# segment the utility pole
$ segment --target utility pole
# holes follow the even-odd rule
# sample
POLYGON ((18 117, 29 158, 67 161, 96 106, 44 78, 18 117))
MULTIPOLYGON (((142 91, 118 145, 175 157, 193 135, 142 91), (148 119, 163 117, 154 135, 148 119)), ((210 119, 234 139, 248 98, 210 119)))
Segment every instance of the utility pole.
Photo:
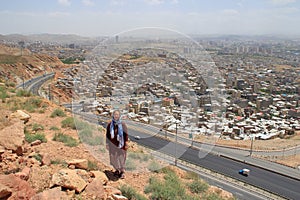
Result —
POLYGON ((51 102, 51 87, 49 83, 48 88, 48 98, 51 102))
POLYGON ((23 82, 22 87, 23 85, 23 91, 25 89, 24 76, 23 74, 22 78, 23 82))
POLYGON ((177 166, 177 137, 178 131, 177 124, 178 126, 177 120, 176 118, 176 131, 175 144, 175 166, 177 166))
POLYGON ((252 135, 251 138, 251 143, 250 152, 250 156, 252 156, 253 150, 253 141, 254 139, 252 135))

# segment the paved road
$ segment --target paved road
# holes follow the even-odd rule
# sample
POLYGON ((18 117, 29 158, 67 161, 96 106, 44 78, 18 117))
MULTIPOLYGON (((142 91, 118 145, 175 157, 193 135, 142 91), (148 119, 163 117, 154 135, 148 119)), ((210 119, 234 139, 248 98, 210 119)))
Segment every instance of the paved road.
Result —
POLYGON ((220 156, 217 156, 195 148, 186 146, 182 144, 178 143, 171 142, 160 137, 151 136, 149 135, 133 129, 130 129, 133 135, 139 135, 142 139, 135 141, 144 146, 146 146, 154 150, 162 152, 173 156, 177 155, 178 159, 184 160, 194 164, 223 174, 227 176, 231 177, 267 190, 275 194, 277 194, 288 199, 293 199, 297 200, 300 199, 300 195, 299 191, 300 187, 300 182, 299 180, 266 170, 262 168, 240 162, 220 156), (247 177, 238 174, 238 170, 243 168, 247 168, 251 170, 251 175, 247 177))
POLYGON ((16 88, 22 88, 29 91, 33 94, 38 95, 40 95, 39 92, 40 87, 47 81, 51 79, 55 76, 55 73, 53 72, 51 73, 42 75, 29 80, 17 86, 16 88))

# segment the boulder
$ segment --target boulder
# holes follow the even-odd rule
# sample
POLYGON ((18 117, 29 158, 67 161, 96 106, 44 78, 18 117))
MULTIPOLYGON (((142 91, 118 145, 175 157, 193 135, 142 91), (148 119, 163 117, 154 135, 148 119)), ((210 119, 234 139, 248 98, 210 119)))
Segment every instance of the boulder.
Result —
POLYGON ((28 122, 31 117, 31 116, 24 111, 22 110, 18 110, 13 113, 11 113, 10 118, 16 118, 22 120, 24 124, 28 122))
POLYGON ((10 175, 0 175, 0 185, 7 187, 11 193, 9 200, 32 199, 31 198, 36 194, 35 192, 31 187, 28 182, 21 179, 17 177, 13 174, 8 174, 10 175))
POLYGON ((66 161, 68 165, 74 165, 75 167, 75 168, 87 170, 88 168, 88 160, 84 159, 72 159, 74 160, 70 160, 66 161))
POLYGON ((60 187, 54 187, 56 188, 49 189, 37 194, 34 196, 33 196, 31 200, 66 200, 70 199, 66 193, 62 191, 60 187))
POLYGON ((2 146, 6 149, 11 150, 19 155, 22 155, 23 153, 23 149, 22 145, 23 145, 25 140, 23 139, 25 138, 24 131, 24 124, 19 120, 14 120, 12 125, 8 126, 1 130, 0 131, 0 146, 2 146))
POLYGON ((90 183, 89 183, 85 189, 85 191, 86 195, 93 198, 94 199, 105 199, 106 195, 103 187, 102 180, 96 178, 90 183))
POLYGON ((89 172, 93 175, 91 176, 97 178, 101 180, 103 185, 107 184, 107 183, 109 180, 105 173, 101 171, 91 171, 89 172))
POLYGON ((56 186, 60 186, 64 188, 74 190, 78 193, 82 192, 87 185, 86 181, 77 174, 76 170, 66 169, 61 169, 61 170, 54 174, 53 173, 52 179, 50 185, 50 187, 56 186))

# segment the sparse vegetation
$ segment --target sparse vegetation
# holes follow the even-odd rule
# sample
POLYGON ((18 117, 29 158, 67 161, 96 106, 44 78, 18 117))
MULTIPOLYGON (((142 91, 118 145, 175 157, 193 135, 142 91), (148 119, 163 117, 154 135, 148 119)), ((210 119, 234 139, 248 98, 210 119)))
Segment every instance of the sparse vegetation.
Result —
POLYGON ((65 117, 66 115, 63 110, 62 110, 58 108, 59 109, 56 109, 52 112, 50 116, 51 118, 58 117, 65 117))
POLYGON ((98 170, 98 168, 97 163, 93 162, 89 160, 88 161, 88 169, 89 171, 94 170, 98 170))
POLYGON ((179 200, 183 199, 188 200, 210 200, 214 199, 221 200, 221 198, 218 193, 208 193, 207 191, 209 187, 207 183, 200 179, 195 174, 191 173, 187 173, 185 177, 194 181, 190 182, 183 181, 187 179, 180 179, 176 173, 173 169, 169 167, 165 167, 160 170, 160 172, 165 174, 163 180, 157 177, 152 176, 149 180, 149 184, 145 188, 145 193, 150 195, 150 199, 154 199, 167 200, 172 199, 179 200), (186 190, 189 189, 189 191, 186 190))
POLYGON ((35 131, 36 132, 40 130, 44 130, 44 129, 43 125, 35 123, 32 125, 32 131, 35 131))
POLYGON ((58 159, 55 160, 51 160, 51 164, 56 165, 62 165, 66 167, 69 165, 66 163, 66 161, 58 159))
POLYGON ((73 117, 68 117, 61 122, 62 126, 62 128, 70 128, 75 130, 76 128, 75 124, 74 119, 73 117))
POLYGON ((42 160, 42 156, 39 154, 34 154, 32 157, 36 159, 37 161, 41 162, 42 160))
POLYGON ((127 200, 146 200, 148 199, 144 196, 140 194, 133 188, 127 185, 122 185, 119 189, 121 190, 122 194, 123 195, 129 199, 127 200))
POLYGON ((131 152, 129 152, 128 155, 128 157, 136 160, 144 161, 146 162, 152 158, 151 155, 143 153, 131 152))
POLYGON ((18 89, 16 95, 18 97, 28 97, 32 96, 32 93, 26 90, 20 89, 18 89))
POLYGON ((149 184, 145 189, 145 193, 151 193, 150 198, 153 199, 158 199, 165 200, 172 199, 176 200, 187 199, 187 195, 184 188, 182 183, 175 173, 176 172, 171 172, 169 171, 165 176, 163 181, 155 177, 151 177, 149 180, 149 184))
POLYGON ((159 172, 159 171, 162 167, 159 163, 154 160, 151 162, 150 163, 148 166, 148 169, 152 172, 159 172))
POLYGON ((25 141, 27 141, 29 143, 33 142, 37 140, 41 140, 39 141, 46 143, 47 141, 46 136, 45 138, 45 134, 41 133, 34 134, 26 132, 25 133, 25 141))
POLYGON ((25 60, 22 56, 18 56, 5 54, 0 54, 0 64, 10 64, 21 63, 25 62, 25 60))
POLYGON ((32 113, 36 111, 36 109, 41 108, 42 106, 42 99, 39 97, 31 97, 27 99, 26 100, 24 104, 23 109, 25 109, 27 111, 32 113))
POLYGON ((5 87, 1 86, 0 87, 0 100, 1 98, 3 103, 7 97, 8 99, 9 95, 7 93, 7 91, 5 87))
POLYGON ((79 130, 79 137, 81 141, 82 142, 89 145, 94 146, 99 145, 103 145, 104 143, 104 137, 100 135, 95 135, 95 133, 97 130, 95 126, 91 125, 88 123, 78 119, 75 119, 76 128, 79 130))
POLYGON ((61 130, 56 126, 52 126, 53 127, 49 127, 51 128, 49 129, 54 131, 61 130))
POLYGON ((188 184, 188 187, 191 192, 194 193, 198 194, 201 193, 205 192, 209 187, 209 185, 203 181, 199 179, 200 180, 194 180, 192 183, 188 184))
POLYGON ((127 170, 130 171, 132 171, 136 169, 136 165, 134 161, 130 158, 129 157, 126 161, 126 165, 125 165, 127 170))
POLYGON ((68 135, 66 135, 62 133, 56 133, 53 138, 53 141, 56 141, 64 143, 66 146, 75 147, 73 146, 78 146, 78 144, 77 140, 72 137, 68 135))

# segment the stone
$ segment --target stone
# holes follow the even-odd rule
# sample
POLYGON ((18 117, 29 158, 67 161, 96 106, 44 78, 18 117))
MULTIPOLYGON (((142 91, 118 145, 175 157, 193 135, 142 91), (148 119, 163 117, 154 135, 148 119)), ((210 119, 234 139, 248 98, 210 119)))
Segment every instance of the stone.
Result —
POLYGON ((10 195, 9 200, 29 199, 30 199, 36 194, 34 190, 31 187, 28 182, 21 179, 17 177, 13 174, 8 174, 10 175, 0 175, 0 185, 5 186, 10 189, 11 193, 11 197, 10 195))
POLYGON ((106 195, 103 187, 102 181, 103 180, 96 178, 90 183, 89 183, 85 189, 85 193, 89 196, 91 196, 97 199, 105 199, 106 195))
POLYGON ((30 146, 36 146, 41 144, 43 142, 40 140, 36 140, 32 142, 31 141, 30 146))
POLYGON ((60 187, 54 187, 56 188, 49 189, 37 194, 34 196, 33 196, 31 200, 68 200, 70 199, 66 193, 62 191, 60 187))
POLYGON ((92 175, 92 177, 99 178, 101 180, 102 180, 103 185, 107 184, 109 180, 105 173, 101 171, 90 171, 90 172, 92 175))
POLYGON ((68 164, 69 165, 74 165, 75 167, 75 168, 87 170, 88 168, 88 160, 84 159, 75 159, 66 161, 68 164))
POLYGON ((87 185, 86 181, 77 174, 76 170, 66 169, 62 169, 57 172, 58 173, 53 174, 50 185, 50 187, 56 186, 60 186, 64 188, 74 190, 78 193, 82 192, 87 185))
POLYGON ((111 196, 113 194, 121 195, 122 193, 120 190, 111 186, 103 186, 103 187, 105 191, 108 195, 109 196, 111 196))
POLYGON ((113 194, 112 196, 114 200, 128 200, 128 198, 124 196, 120 195, 113 194))
POLYGON ((22 120, 24 124, 28 122, 31 117, 31 116, 24 111, 22 110, 17 110, 13 113, 11 113, 10 118, 16 118, 22 120))
POLYGON ((3 146, 5 149, 10 150, 17 153, 17 155, 21 156, 23 152, 23 148, 22 145, 23 145, 25 141, 24 129, 24 125, 21 120, 17 120, 11 125, 6 127, 1 130, 0 131, 0 146, 3 146))
POLYGON ((8 187, 0 183, 0 199, 7 199, 10 195, 11 197, 12 191, 9 187, 8 187))
POLYGON ((45 165, 50 166, 51 164, 51 159, 49 155, 49 154, 46 153, 42 155, 42 165, 45 165))
POLYGON ((31 169, 28 167, 24 167, 26 168, 22 168, 24 169, 20 172, 15 173, 15 177, 16 176, 23 180, 28 180, 30 173, 31 169))

